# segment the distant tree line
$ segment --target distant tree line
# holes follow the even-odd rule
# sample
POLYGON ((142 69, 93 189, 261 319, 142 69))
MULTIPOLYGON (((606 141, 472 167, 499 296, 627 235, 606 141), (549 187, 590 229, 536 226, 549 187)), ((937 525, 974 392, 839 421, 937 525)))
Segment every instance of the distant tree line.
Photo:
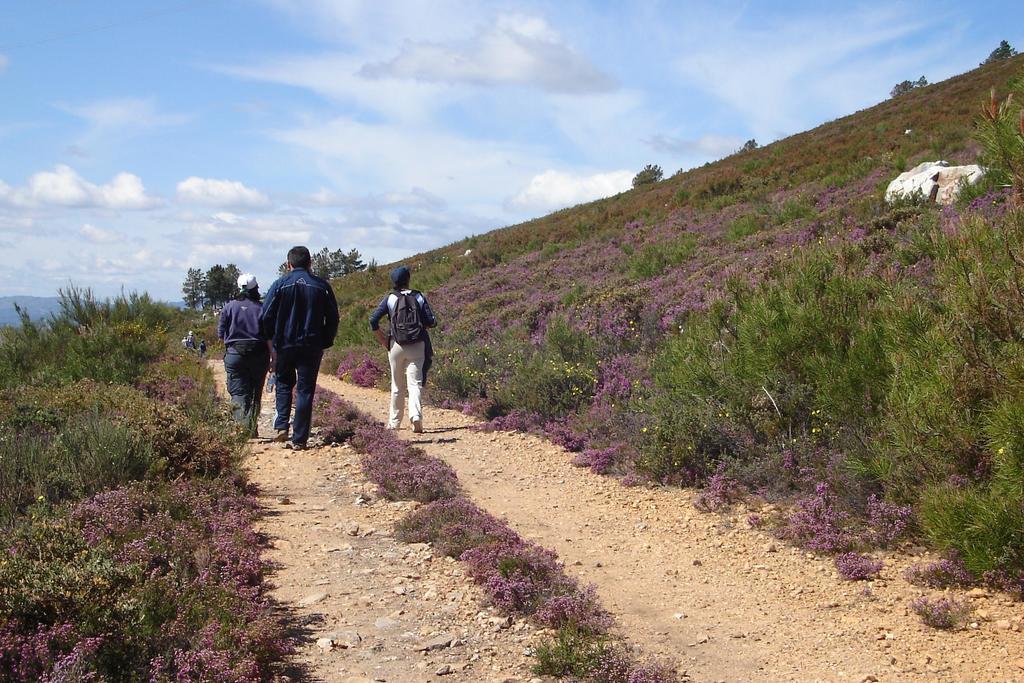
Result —
MULTIPOLYGON (((237 280, 242 271, 234 264, 230 263, 226 265, 216 264, 204 272, 201 268, 189 268, 182 286, 183 303, 190 309, 220 308, 237 295, 237 280)), ((353 249, 346 252, 340 249, 332 251, 325 247, 312 255, 311 272, 326 279, 331 279, 375 267, 375 263, 366 264, 357 250, 353 249)), ((285 263, 278 268, 279 276, 288 271, 285 263)))

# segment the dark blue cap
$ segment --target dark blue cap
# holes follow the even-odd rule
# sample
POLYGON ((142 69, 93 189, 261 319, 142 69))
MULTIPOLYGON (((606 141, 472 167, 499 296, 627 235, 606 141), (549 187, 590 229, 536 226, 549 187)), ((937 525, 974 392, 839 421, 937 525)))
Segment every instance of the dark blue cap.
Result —
POLYGON ((411 273, 410 269, 406 266, 403 265, 398 267, 391 271, 390 275, 392 283, 397 287, 406 286, 409 284, 411 273))

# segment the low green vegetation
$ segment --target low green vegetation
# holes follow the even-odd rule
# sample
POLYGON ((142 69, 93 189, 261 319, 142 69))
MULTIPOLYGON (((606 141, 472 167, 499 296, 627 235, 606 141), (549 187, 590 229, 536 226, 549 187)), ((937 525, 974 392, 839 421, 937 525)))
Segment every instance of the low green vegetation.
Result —
POLYGON ((697 241, 697 236, 693 234, 684 234, 663 242, 644 245, 641 249, 630 256, 626 264, 627 272, 631 279, 644 280, 655 278, 662 275, 668 269, 679 265, 693 254, 697 241))
POLYGON ((939 548, 955 550, 977 576, 1024 576, 1024 378, 1017 370, 1024 365, 1024 295, 1018 284, 1024 276, 1024 212, 1012 209, 999 217, 966 216, 955 235, 945 234, 931 211, 901 225, 889 240, 928 245, 907 268, 882 267, 871 240, 833 250, 808 248, 759 287, 736 291, 703 316, 696 317, 659 354, 653 365, 654 390, 644 409, 651 421, 642 462, 655 476, 701 482, 724 463, 751 488, 771 487, 807 475, 843 483, 854 500, 876 490, 895 502, 916 506, 924 532, 939 548), (788 457, 792 473, 779 472, 788 457), (928 268, 930 276, 922 279, 916 268, 928 268))
POLYGON ((62 292, 62 312, 46 321, 29 321, 0 333, 0 587, 0 680, 266 680, 292 648, 266 594, 262 542, 253 528, 259 509, 236 466, 241 437, 215 398, 210 370, 179 348, 177 340, 188 322, 181 312, 136 294, 99 302, 88 290, 62 292))

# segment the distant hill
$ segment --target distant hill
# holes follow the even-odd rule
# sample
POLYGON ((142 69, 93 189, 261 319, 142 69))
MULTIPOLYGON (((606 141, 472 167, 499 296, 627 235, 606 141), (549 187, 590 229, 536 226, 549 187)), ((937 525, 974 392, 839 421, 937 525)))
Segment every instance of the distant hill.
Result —
POLYGON ((60 310, 60 299, 56 297, 16 296, 0 296, 0 326, 15 325, 19 323, 19 317, 15 307, 17 305, 27 312, 33 320, 38 320, 46 317, 60 310))

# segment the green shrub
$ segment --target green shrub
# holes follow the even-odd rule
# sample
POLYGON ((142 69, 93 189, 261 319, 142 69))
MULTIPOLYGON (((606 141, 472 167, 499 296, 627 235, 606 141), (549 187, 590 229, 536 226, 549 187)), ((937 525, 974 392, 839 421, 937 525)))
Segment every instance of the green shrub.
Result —
POLYGON ((796 220, 809 219, 817 217, 818 213, 815 207, 813 198, 809 195, 800 195, 786 200, 780 208, 776 216, 776 222, 780 224, 785 224, 796 220))
POLYGON ((12 387, 21 384, 40 384, 59 385, 87 379, 103 382, 132 383, 140 376, 147 364, 160 355, 166 348, 168 327, 180 314, 166 305, 153 302, 145 295, 125 295, 103 302, 96 301, 90 290, 71 289, 61 292, 62 311, 44 323, 31 321, 25 315, 20 326, 0 328, 0 387, 12 387))
POLYGON ((98 413, 73 416, 56 435, 46 436, 35 433, 21 433, 5 430, 0 442, 0 525, 10 522, 20 509, 37 500, 55 502, 80 499, 100 490, 145 477, 157 463, 153 450, 140 433, 130 427, 116 423, 98 413))
POLYGON ((602 660, 608 653, 607 639, 583 633, 572 627, 564 627, 557 630, 552 638, 539 644, 535 654, 537 662, 533 669, 536 674, 561 678, 572 677, 576 679, 584 679, 599 666, 602 660))
POLYGON ((725 237, 730 241, 737 241, 761 231, 765 226, 765 220, 763 216, 754 213, 750 213, 739 217, 731 222, 726 230, 725 237))
POLYGON ((493 383, 489 394, 506 410, 522 409, 548 420, 574 412, 592 398, 596 382, 594 349, 590 339, 572 328, 564 319, 554 318, 549 321, 543 346, 524 352, 515 364, 510 364, 510 373, 493 383))
POLYGON ((149 398, 133 388, 86 381, 56 389, 28 388, 0 395, 4 408, 0 410, 0 523, 8 522, 28 504, 41 497, 51 503, 77 499, 135 479, 175 477, 183 475, 214 476, 232 472, 240 439, 227 421, 200 423, 190 419, 182 409, 149 398))
POLYGON ((646 244, 637 252, 630 257, 626 264, 626 270, 631 279, 642 280, 655 278, 663 274, 667 270, 684 262, 693 252, 697 243, 697 236, 690 233, 685 233, 675 238, 664 242, 646 244))

